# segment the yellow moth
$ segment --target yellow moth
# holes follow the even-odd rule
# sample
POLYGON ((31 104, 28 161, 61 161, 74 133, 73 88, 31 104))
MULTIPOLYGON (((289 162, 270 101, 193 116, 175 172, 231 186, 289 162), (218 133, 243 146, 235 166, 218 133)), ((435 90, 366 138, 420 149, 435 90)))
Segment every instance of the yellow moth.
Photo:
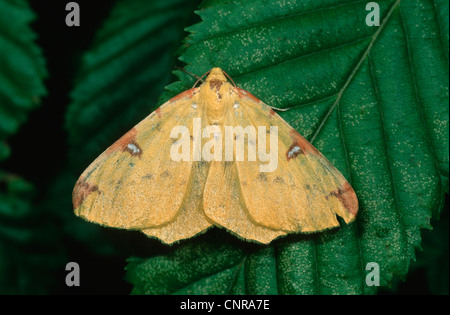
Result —
POLYGON ((337 215, 347 223, 355 219, 358 209, 358 201, 354 191, 340 172, 315 148, 274 112, 272 108, 249 93, 228 82, 222 70, 214 67, 201 85, 186 91, 171 99, 143 120, 101 154, 83 173, 76 184, 73 193, 73 202, 75 214, 89 221, 111 227, 139 230, 168 244, 194 236, 213 226, 221 227, 246 240, 267 244, 276 238, 289 233, 311 233, 339 226, 337 215))

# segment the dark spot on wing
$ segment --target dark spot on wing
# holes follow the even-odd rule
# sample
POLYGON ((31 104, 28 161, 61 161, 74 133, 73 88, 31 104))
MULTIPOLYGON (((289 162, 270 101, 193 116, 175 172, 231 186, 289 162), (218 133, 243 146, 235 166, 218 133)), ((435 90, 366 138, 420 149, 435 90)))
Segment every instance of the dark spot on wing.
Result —
POLYGON ((171 176, 171 175, 167 170, 163 172, 163 174, 162 172, 160 176, 163 178, 167 178, 171 176))
POLYGON ((355 193, 353 189, 347 181, 343 186, 338 188, 330 193, 330 196, 334 196, 337 197, 346 210, 348 211, 355 216, 357 216, 356 215, 358 211, 358 201, 356 197, 355 193))
POLYGON ((124 152, 125 151, 129 153, 133 156, 136 156, 141 157, 142 153, 142 150, 138 143, 134 141, 131 142, 126 145, 124 152))
POLYGON ((293 143, 290 148, 292 148, 296 146, 300 148, 302 153, 305 154, 309 154, 317 156, 321 155, 319 151, 303 137, 294 129, 292 129, 290 133, 292 140, 293 138, 293 143))
POLYGON ((300 146, 295 142, 291 145, 291 146, 286 153, 287 161, 292 160, 290 159, 295 159, 298 155, 303 153, 303 152, 300 146))
POLYGON ((111 154, 118 151, 127 152, 131 154, 132 156, 136 156, 141 157, 142 153, 142 149, 136 141, 137 129, 133 128, 124 135, 106 150, 106 154, 111 154))
POLYGON ((233 165, 233 161, 224 161, 222 162, 224 166, 224 168, 228 168, 232 166, 233 165))
POLYGON ((264 181, 267 182, 268 180, 267 175, 263 173, 260 173, 258 177, 259 182, 260 181, 264 181))
POLYGON ((285 180, 281 177, 277 176, 273 181, 273 183, 281 184, 285 184, 285 180))
POLYGON ((115 188, 118 189, 122 187, 123 183, 123 182, 120 178, 115 184, 115 188))
POLYGON ((87 197, 90 194, 97 191, 100 193, 98 186, 88 183, 85 178, 80 178, 77 182, 75 186, 72 194, 73 204, 74 209, 76 209, 80 207, 83 202, 87 197))

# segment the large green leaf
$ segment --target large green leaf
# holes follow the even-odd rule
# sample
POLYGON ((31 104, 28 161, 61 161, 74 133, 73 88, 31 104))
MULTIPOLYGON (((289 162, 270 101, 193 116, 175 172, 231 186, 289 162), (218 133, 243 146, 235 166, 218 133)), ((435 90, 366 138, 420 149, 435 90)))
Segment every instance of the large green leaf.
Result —
MULTIPOLYGON (((370 27, 365 24, 367 1, 342 0, 314 1, 218 1, 210 0, 198 12, 203 21, 189 28, 190 33, 180 57, 189 72, 200 75, 214 67, 221 67, 242 87, 272 106, 290 109, 281 115, 332 161, 351 183, 359 197, 360 209, 357 221, 338 230, 310 235, 293 235, 274 242, 269 246, 256 246, 224 235, 223 231, 213 230, 202 236, 180 243, 168 254, 145 258, 132 258, 127 269, 127 278, 134 286, 134 293, 161 294, 173 293, 324 294, 366 294, 376 292, 377 288, 365 285, 366 265, 370 262, 379 263, 381 286, 388 286, 395 274, 404 278, 421 240, 420 228, 429 228, 432 212, 440 212, 444 190, 448 191, 448 1, 378 0, 381 10, 381 25, 370 27)), ((169 86, 160 103, 191 86, 193 79, 178 71, 179 81, 169 86)))

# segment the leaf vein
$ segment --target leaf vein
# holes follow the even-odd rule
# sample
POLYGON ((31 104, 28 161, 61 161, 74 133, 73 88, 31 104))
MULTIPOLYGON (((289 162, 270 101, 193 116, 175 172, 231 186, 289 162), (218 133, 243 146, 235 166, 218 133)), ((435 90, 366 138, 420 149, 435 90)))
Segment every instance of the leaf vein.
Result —
POLYGON ((425 114, 423 108, 423 104, 420 98, 418 90, 418 86, 411 54, 411 49, 410 45, 408 32, 402 16, 402 10, 400 10, 400 24, 402 25, 403 31, 405 35, 405 41, 407 52, 407 60, 409 64, 412 83, 414 94, 416 100, 417 108, 420 114, 419 116, 423 127, 425 131, 425 138, 431 153, 431 156, 436 169, 440 170, 439 163, 431 138, 429 127, 425 119, 425 114))
POLYGON ((386 16, 383 20, 382 23, 372 37, 372 39, 368 46, 366 50, 350 74, 347 80, 344 85, 339 92, 336 100, 313 135, 310 142, 312 143, 321 131, 323 128, 326 122, 329 118, 334 109, 339 103, 341 99, 343 94, 351 82, 362 65, 366 59, 376 41, 384 28, 387 24, 396 8, 398 7, 401 0, 397 0, 391 7, 388 12, 386 16))
MULTIPOLYGON (((338 105, 337 113, 338 129, 340 137, 342 144, 342 148, 343 148, 347 171, 349 177, 348 180, 351 185, 353 185, 353 179, 349 157, 345 139, 345 135, 343 131, 342 119, 341 114, 341 109, 342 109, 340 105, 338 105)), ((359 237, 356 237, 356 244, 358 248, 359 255, 360 269, 360 278, 362 282, 363 289, 365 284, 364 281, 365 275, 363 267, 364 255, 363 256, 361 241, 359 237)), ((358 234, 358 225, 354 224, 355 233, 358 234)))
MULTIPOLYGON (((394 179, 394 174, 392 168, 394 164, 393 161, 388 144, 384 112, 381 104, 381 100, 375 76, 373 67, 373 63, 369 54, 368 59, 369 67, 368 65, 371 80, 374 91, 375 96, 380 119, 381 123, 382 132, 383 136, 384 150, 388 160, 387 167, 388 172, 391 184, 395 211, 396 211, 400 226, 400 230, 401 236, 403 242, 402 251, 406 251, 405 242, 407 243, 407 237, 405 225, 400 205, 396 183, 394 179)), ((404 256, 407 257, 407 255, 404 256)))
POLYGON ((436 4, 434 0, 431 0, 435 16, 435 18, 437 22, 439 30, 439 36, 441 40, 442 50, 443 50, 445 55, 446 55, 446 60, 448 64, 449 57, 448 52, 445 46, 446 41, 443 35, 441 22, 439 18, 438 10, 436 6, 436 4))

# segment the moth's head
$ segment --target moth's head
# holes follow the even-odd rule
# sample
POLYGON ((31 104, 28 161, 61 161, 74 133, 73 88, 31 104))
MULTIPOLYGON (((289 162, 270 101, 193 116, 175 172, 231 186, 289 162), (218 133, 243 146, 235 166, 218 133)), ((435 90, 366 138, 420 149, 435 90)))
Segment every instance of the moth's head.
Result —
POLYGON ((206 105, 206 112, 209 124, 221 124, 227 112, 235 102, 235 98, 238 98, 238 93, 234 85, 230 84, 227 79, 228 75, 220 68, 212 68, 206 78, 204 83, 200 86, 200 90, 197 97, 206 105))
POLYGON ((209 73, 205 80, 207 82, 214 81, 227 82, 227 80, 222 69, 218 68, 212 68, 209 73))

